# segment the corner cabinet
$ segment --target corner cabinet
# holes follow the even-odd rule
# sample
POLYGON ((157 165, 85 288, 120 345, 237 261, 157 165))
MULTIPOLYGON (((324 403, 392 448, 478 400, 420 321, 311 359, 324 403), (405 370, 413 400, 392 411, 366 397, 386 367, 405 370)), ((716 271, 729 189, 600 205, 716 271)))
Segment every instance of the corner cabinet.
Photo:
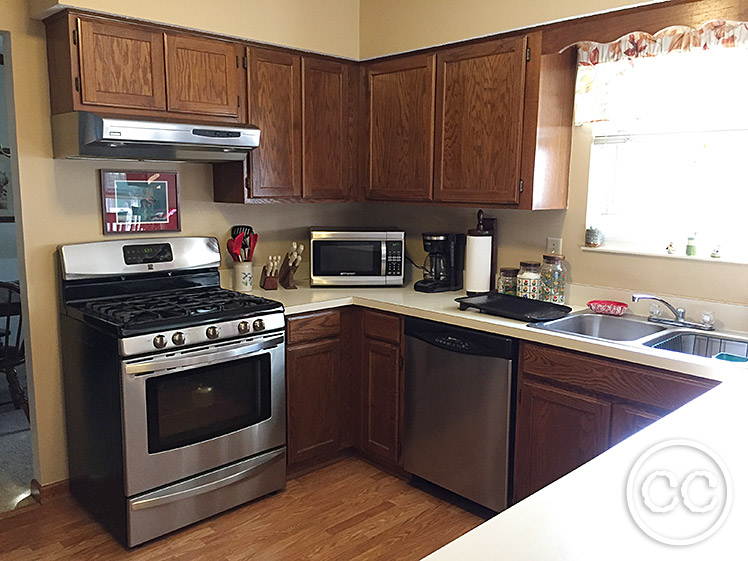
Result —
POLYGON ((243 45, 217 39, 175 33, 153 26, 69 12, 45 20, 52 115, 80 110, 95 111, 118 115, 240 123, 246 122, 245 70, 242 63, 243 45))
POLYGON ((717 382, 690 377, 685 375, 531 343, 523 342, 520 349, 515 450, 514 501, 520 500, 583 464, 612 446, 715 386, 717 382))
POLYGON ((542 55, 542 33, 535 33, 479 42, 438 51, 434 54, 418 55, 367 64, 368 158, 367 198, 382 200, 411 200, 482 204, 523 209, 561 209, 567 207, 575 69, 574 52, 542 55))

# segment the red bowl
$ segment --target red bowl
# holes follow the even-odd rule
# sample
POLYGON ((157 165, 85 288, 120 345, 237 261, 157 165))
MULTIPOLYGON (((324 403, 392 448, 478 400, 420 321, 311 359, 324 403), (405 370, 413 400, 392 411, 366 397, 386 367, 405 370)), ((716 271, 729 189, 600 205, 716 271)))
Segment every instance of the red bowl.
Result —
POLYGON ((618 316, 622 315, 628 308, 627 304, 622 302, 605 300, 595 300, 587 302, 587 306, 594 312, 600 314, 618 316))

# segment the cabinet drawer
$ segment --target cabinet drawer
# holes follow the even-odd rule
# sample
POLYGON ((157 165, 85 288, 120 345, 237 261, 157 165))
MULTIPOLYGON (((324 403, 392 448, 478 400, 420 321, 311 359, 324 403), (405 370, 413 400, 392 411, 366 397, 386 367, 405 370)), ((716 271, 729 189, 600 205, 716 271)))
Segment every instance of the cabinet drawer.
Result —
POLYGON ((525 343, 521 345, 520 368, 524 374, 568 384, 586 390, 654 406, 672 411, 717 385, 715 381, 693 378, 686 375, 632 364, 615 360, 598 358, 586 354, 562 350, 537 344, 525 343))
POLYGON ((288 345, 294 345, 302 343, 321 339, 337 337, 341 333, 340 324, 340 311, 328 311, 323 312, 294 316, 288 319, 287 323, 288 345))
POLYGON ((365 335, 374 338, 395 343, 399 343, 401 339, 401 324, 399 316, 385 313, 366 310, 364 313, 364 331, 365 335))

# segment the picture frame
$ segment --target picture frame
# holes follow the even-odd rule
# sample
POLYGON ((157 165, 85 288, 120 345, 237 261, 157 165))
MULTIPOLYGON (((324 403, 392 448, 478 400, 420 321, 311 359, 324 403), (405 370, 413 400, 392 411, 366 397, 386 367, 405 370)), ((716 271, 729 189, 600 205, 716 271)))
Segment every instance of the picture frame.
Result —
POLYGON ((15 222, 13 203, 13 197, 11 179, 10 153, 5 151, 8 149, 0 145, 0 223, 11 222, 15 222))
POLYGON ((178 172, 174 171, 108 170, 101 169, 101 194, 103 234, 121 234, 167 232, 181 232, 181 220, 179 202, 178 172))

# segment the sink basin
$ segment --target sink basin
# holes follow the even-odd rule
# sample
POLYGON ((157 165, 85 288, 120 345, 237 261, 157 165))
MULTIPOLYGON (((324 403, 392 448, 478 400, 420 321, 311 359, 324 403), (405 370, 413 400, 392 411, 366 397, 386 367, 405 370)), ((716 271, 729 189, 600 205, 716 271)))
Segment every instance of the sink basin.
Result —
POLYGON ((642 343, 646 346, 659 349, 672 351, 705 357, 714 357, 721 353, 720 359, 732 360, 728 357, 736 357, 748 358, 748 340, 735 337, 685 331, 672 331, 642 343))
POLYGON ((595 338, 604 340, 619 341, 632 341, 664 331, 668 327, 643 321, 611 316, 592 314, 570 315, 560 319, 532 325, 540 328, 558 332, 595 338))

